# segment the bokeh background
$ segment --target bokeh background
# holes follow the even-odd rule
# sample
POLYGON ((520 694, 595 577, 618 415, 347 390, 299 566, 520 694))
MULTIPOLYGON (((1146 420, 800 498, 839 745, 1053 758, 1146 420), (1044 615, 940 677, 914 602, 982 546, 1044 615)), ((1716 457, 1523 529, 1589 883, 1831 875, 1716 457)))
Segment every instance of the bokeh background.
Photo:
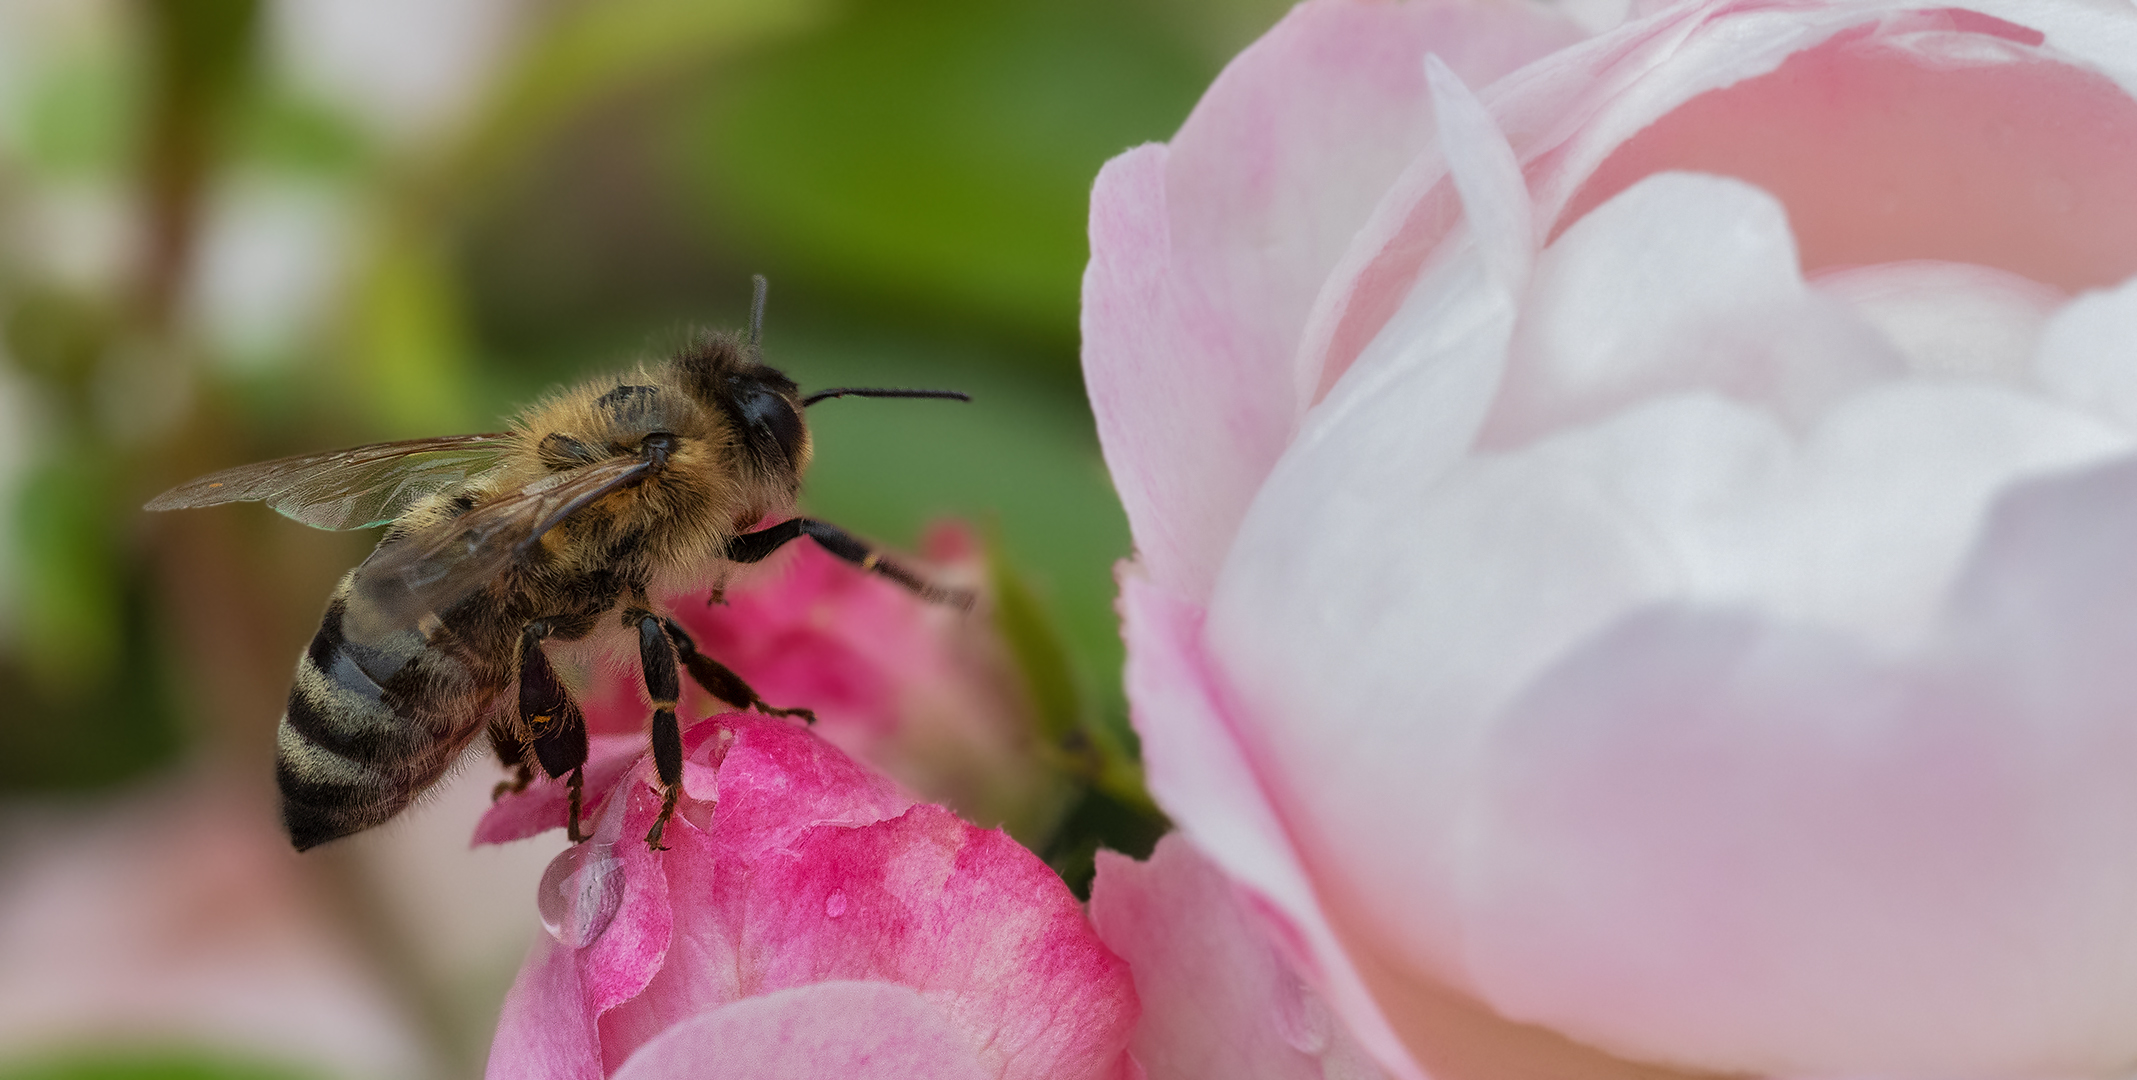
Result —
POLYGON ((1112 153, 1172 133, 1223 62, 1282 13, 1276 0, 0 0, 0 1078, 450 1077, 478 1075, 498 1003, 537 925, 532 886, 562 838, 467 850, 493 774, 475 769, 395 825, 298 859, 277 832, 270 775, 272 731, 292 668, 333 582, 374 537, 309 531, 254 505, 152 517, 137 508, 169 484, 230 464, 355 443, 488 429, 555 382, 630 363, 691 327, 740 325, 754 272, 772 279, 766 351, 805 387, 860 383, 964 388, 974 405, 849 401, 811 412, 819 449, 804 507, 896 547, 945 516, 972 521, 992 560, 999 619, 1047 737, 1109 758, 1105 768, 1068 780, 1057 810, 1017 834, 1077 883, 1095 845, 1145 846, 1161 824, 1138 798, 1121 690, 1111 571, 1129 536, 1101 464, 1077 369, 1077 303, 1090 179, 1112 153))

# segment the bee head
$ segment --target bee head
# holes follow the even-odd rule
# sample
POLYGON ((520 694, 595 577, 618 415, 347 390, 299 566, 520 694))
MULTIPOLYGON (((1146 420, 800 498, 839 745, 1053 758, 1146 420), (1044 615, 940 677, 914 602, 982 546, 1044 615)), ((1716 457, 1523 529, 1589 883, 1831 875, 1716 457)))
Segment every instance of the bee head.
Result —
POLYGON ((752 347, 728 335, 704 337, 678 355, 674 362, 683 387, 696 401, 726 419, 742 457, 762 474, 796 480, 810 457, 810 441, 796 384, 783 373, 756 360, 752 347))

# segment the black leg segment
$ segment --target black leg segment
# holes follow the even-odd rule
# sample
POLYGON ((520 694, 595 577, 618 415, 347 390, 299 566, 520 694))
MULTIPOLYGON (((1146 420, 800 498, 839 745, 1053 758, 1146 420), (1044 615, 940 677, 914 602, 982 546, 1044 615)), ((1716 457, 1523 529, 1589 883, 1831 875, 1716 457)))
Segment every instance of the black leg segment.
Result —
POLYGON ((680 690, 677 652, 661 619, 648 612, 634 611, 625 616, 633 621, 639 634, 642 671, 648 693, 655 707, 650 733, 650 739, 657 773, 663 787, 663 804, 646 838, 647 845, 656 850, 666 850, 660 841, 678 799, 682 770, 682 749, 676 711, 680 690))
POLYGON ((741 708, 753 709, 771 716, 801 716, 811 725, 817 720, 813 711, 805 708, 782 708, 769 705, 735 672, 700 652, 687 632, 672 620, 663 619, 663 625, 677 652, 683 666, 701 687, 718 699, 741 708))
POLYGON ((794 518, 752 533, 741 534, 730 540, 726 556, 731 562, 746 563, 761 561, 786 543, 805 535, 813 539, 829 553, 862 569, 889 578, 932 602, 964 608, 972 607, 973 597, 968 591, 937 587, 883 557, 864 542, 834 525, 813 519, 794 518))
POLYGON ((580 824, 584 764, 589 752, 584 716, 555 672, 541 645, 552 629, 547 620, 537 620, 523 629, 520 650, 519 715, 528 745, 544 773, 554 778, 569 778, 568 838, 575 843, 583 840, 580 824))

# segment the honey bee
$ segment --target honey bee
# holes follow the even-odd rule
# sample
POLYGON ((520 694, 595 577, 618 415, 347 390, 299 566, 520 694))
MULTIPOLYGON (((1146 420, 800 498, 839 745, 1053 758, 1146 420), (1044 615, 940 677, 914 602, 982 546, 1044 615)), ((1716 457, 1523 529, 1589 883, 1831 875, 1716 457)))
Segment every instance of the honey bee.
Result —
POLYGON ((299 851, 381 824, 438 781, 481 731, 514 777, 499 792, 523 789, 535 771, 568 781, 568 837, 579 842, 587 734, 583 715, 545 652, 545 642, 576 642, 602 631, 633 635, 652 708, 649 739, 665 801, 645 840, 657 850, 679 794, 683 753, 676 711, 682 670, 720 701, 774 715, 813 716, 805 707, 771 707, 735 673, 706 655, 655 602, 807 535, 834 555, 938 602, 970 606, 970 594, 931 585, 833 525, 793 514, 812 447, 803 409, 836 396, 969 398, 953 391, 839 388, 802 396, 794 382, 762 361, 763 277, 757 277, 748 334, 702 335, 663 362, 568 389, 526 409, 506 432, 419 439, 281 459, 217 472, 172 489, 146 505, 158 511, 254 500, 318 529, 389 527, 369 557, 339 580, 316 634, 301 656, 277 737, 277 776, 285 828, 299 851))

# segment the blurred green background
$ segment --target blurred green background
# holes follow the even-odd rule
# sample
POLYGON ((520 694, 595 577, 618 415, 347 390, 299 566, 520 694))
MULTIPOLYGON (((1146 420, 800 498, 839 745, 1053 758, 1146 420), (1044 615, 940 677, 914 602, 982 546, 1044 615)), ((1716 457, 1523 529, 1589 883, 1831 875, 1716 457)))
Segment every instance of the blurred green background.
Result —
MULTIPOLYGON (((548 386, 653 354, 689 327, 743 322, 752 272, 771 278, 766 352, 806 388, 852 383, 963 388, 975 403, 839 401, 811 412, 819 449, 804 507, 890 545, 911 548, 929 521, 963 516, 993 539, 1004 624, 1048 723, 1105 759, 1052 836, 1024 837, 1076 881, 1097 844, 1147 845, 1158 822, 1138 800, 1121 689, 1111 566, 1128 551, 1128 532, 1099 457, 1077 367, 1077 307, 1089 183, 1106 157, 1174 131, 1223 62, 1282 13, 1276 0, 0 0, 0 804, 61 823, 185 773, 266 786, 273 730, 291 667, 333 581, 374 538, 312 532, 253 507, 148 518, 137 507, 172 482, 235 463, 355 443, 492 428, 548 386)), ((0 1025, 0 1077, 366 1075, 360 1066, 204 1042, 177 1050, 39 1048, 0 1025)), ((412 1004, 427 1070, 458 1076, 477 1068, 502 982, 494 972, 456 984, 406 969, 381 978, 412 1004)), ((325 892, 362 894, 367 886, 329 862, 325 892)), ((391 954, 359 913, 352 939, 391 954)))

